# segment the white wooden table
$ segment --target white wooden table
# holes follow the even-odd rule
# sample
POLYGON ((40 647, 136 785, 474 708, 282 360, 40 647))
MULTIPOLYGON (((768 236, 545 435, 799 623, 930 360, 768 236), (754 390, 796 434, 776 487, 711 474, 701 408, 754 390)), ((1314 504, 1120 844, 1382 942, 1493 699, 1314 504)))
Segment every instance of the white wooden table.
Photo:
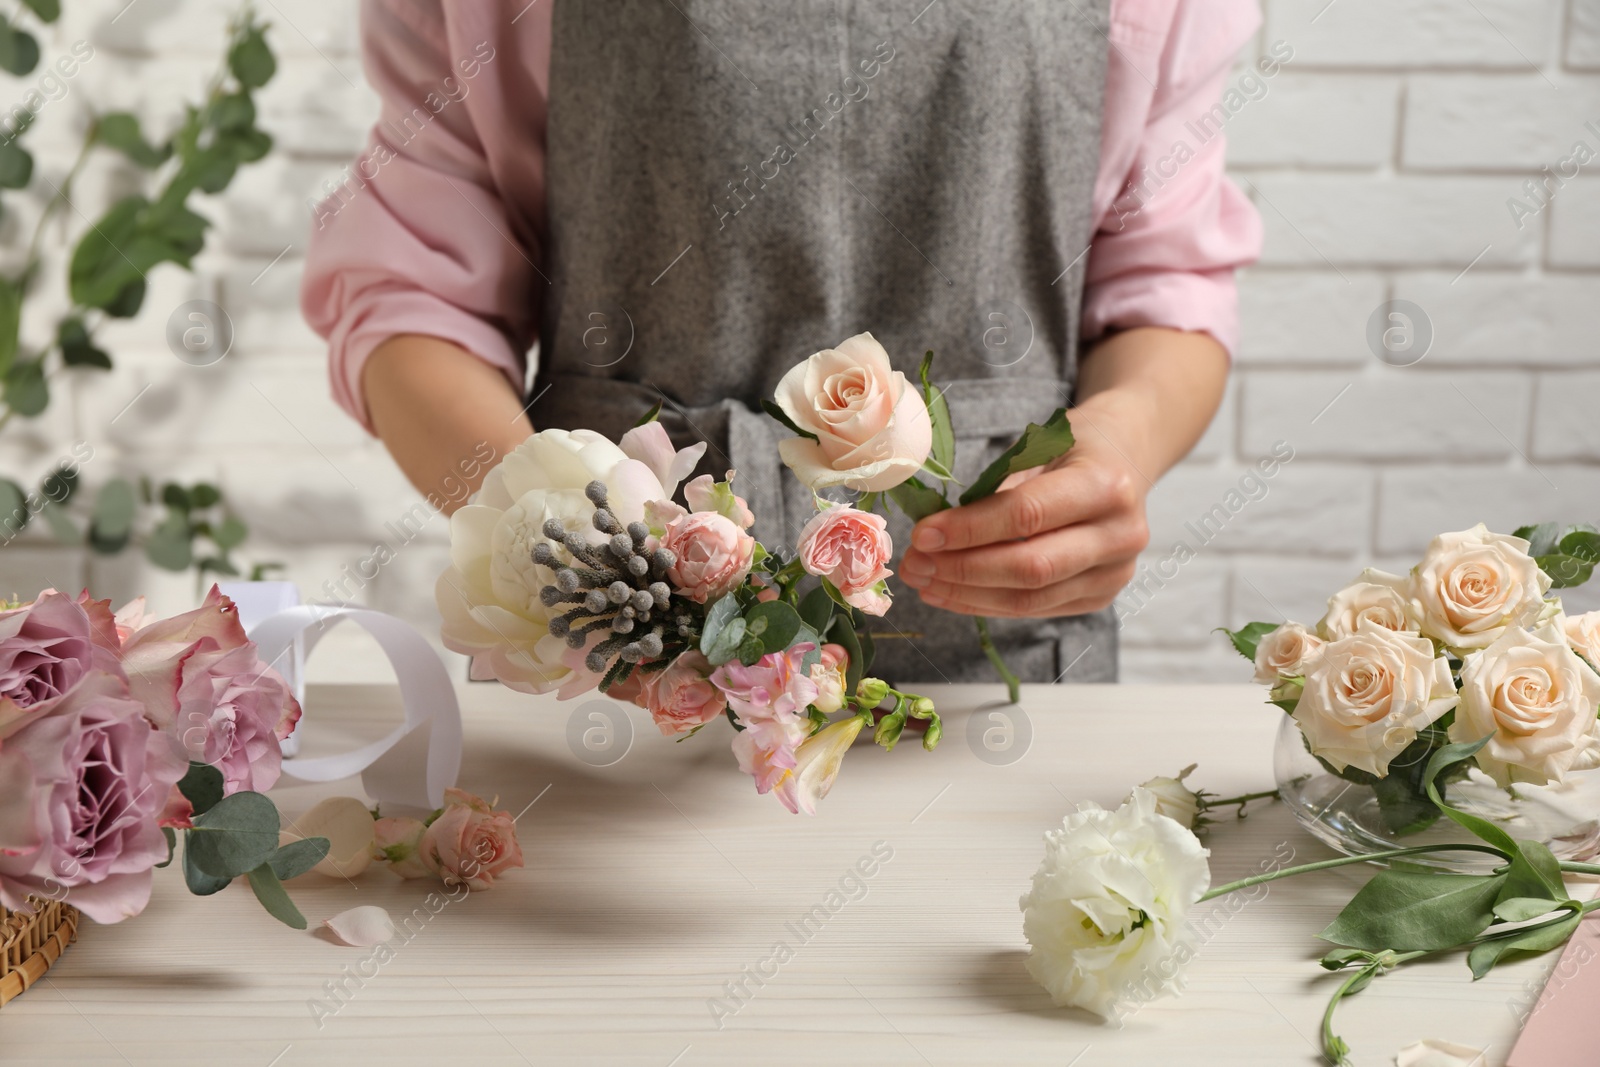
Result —
MULTIPOLYGON (((1081 799, 1114 805, 1135 782, 1200 762, 1192 782, 1226 795, 1268 787, 1276 716, 1256 687, 1032 687, 1023 695, 1034 737, 1020 760, 985 763, 968 744, 968 719, 996 687, 932 687, 947 722, 943 746, 928 755, 911 739, 893 754, 860 744, 817 818, 791 817, 736 771, 721 724, 682 745, 665 741, 631 708, 632 748, 610 767, 588 766, 568 748, 568 721, 585 704, 526 698, 490 685, 462 686, 468 738, 461 784, 517 812, 528 868, 418 921, 388 962, 272 922, 241 883, 208 900, 189 897, 175 868, 159 872, 154 900, 143 917, 117 927, 89 926, 46 981, 0 1012, 0 1064, 604 1064, 687 1067, 709 1064, 1044 1064, 1081 1067, 1316 1064, 1319 1017, 1335 978, 1317 968, 1319 931, 1371 872, 1361 866, 1274 883, 1264 899, 1196 913, 1210 933, 1191 969, 1188 995, 1149 1005, 1116 1030, 1081 1012, 1055 1009, 1026 973, 1018 899, 1041 855, 1041 834, 1081 799), (878 844, 893 856, 803 941, 794 929, 878 844), (752 972, 770 975, 740 1004, 724 985, 752 972), (738 1011, 713 1018, 717 998, 738 1011), (793 956, 775 964, 780 940, 793 956)), ((1392 973, 1341 1009, 1340 1026, 1361 1065, 1390 1064, 1397 1048, 1426 1036, 1489 1047, 1488 1065, 1500 1065, 1551 959, 1504 966, 1475 984, 1460 957, 1392 973)), ((1274 804, 1209 832, 1215 880, 1236 879, 1290 850, 1300 862, 1330 855, 1274 804)), ((324 686, 311 691, 307 751, 375 733, 399 715, 396 693, 382 687, 324 686)), ((422 906, 432 884, 400 881, 375 867, 351 883, 307 876, 291 887, 312 924, 358 903, 381 904, 398 920, 422 906)), ((291 816, 328 794, 360 794, 356 781, 330 787, 286 784, 273 795, 291 816)))

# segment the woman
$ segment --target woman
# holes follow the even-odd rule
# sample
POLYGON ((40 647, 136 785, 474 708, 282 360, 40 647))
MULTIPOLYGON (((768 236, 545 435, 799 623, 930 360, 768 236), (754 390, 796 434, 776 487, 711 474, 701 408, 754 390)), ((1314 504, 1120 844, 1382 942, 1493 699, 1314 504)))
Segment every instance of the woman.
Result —
POLYGON ((809 494, 777 465, 774 441, 786 432, 756 412, 786 369, 813 351, 870 330, 906 372, 931 348, 952 409, 965 481, 1027 423, 1069 402, 1078 444, 1062 461, 1020 477, 993 498, 895 530, 901 582, 913 589, 881 629, 880 674, 957 681, 990 677, 965 615, 997 616, 996 642, 1025 681, 1114 681, 1116 630, 1108 608, 1146 543, 1145 494, 1197 440, 1220 403, 1237 326, 1232 272, 1259 250, 1259 218, 1224 176, 1221 95, 1229 64, 1259 22, 1252 0, 1011 0, 983 2, 743 5, 727 0, 366 1, 362 18, 367 75, 385 102, 368 150, 316 212, 302 304, 312 326, 329 338, 336 399, 380 438, 416 486, 431 491, 485 442, 502 455, 537 426, 590 427, 615 438, 658 400, 677 443, 710 440, 705 470, 736 469, 770 543, 789 543, 810 511, 809 494), (525 396, 525 353, 537 341, 536 375, 525 396))

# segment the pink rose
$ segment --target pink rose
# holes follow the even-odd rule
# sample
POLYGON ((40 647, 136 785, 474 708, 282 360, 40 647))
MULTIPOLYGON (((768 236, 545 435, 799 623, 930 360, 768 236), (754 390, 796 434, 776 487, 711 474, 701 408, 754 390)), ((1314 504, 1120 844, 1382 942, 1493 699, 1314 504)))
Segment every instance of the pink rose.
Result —
POLYGON ((108 601, 90 601, 85 594, 76 600, 53 590, 46 590, 32 603, 0 613, 0 738, 18 729, 29 714, 64 696, 92 671, 121 674, 117 662, 118 638, 108 601))
POLYGON ((375 820, 373 848, 375 857, 387 862, 390 871, 402 878, 411 879, 426 877, 432 873, 422 859, 421 847, 427 828, 421 820, 405 817, 386 817, 375 820))
POLYGON ((817 686, 801 668, 804 657, 814 646, 803 642, 783 652, 766 654, 753 666, 745 666, 737 660, 730 660, 711 673, 712 683, 725 695, 743 725, 776 719, 798 719, 818 695, 817 686))
POLYGON ((780 457, 805 484, 816 490, 841 485, 864 492, 892 489, 916 474, 928 457, 932 444, 931 421, 921 395, 902 373, 892 369, 887 352, 868 332, 843 341, 837 348, 818 352, 786 373, 775 391, 776 402, 795 425, 817 438, 793 437, 779 442, 780 457))
POLYGON ((664 669, 644 675, 642 693, 636 703, 648 710, 663 735, 671 736, 686 733, 722 714, 727 705, 726 696, 710 681, 711 665, 699 651, 691 650, 681 654, 664 669))
POLYGON ((514 820, 508 811, 493 811, 489 803, 463 790, 452 788, 446 790, 445 807, 424 832, 418 851, 423 865, 450 886, 465 885, 473 890, 487 890, 508 870, 523 867, 524 859, 515 834, 514 820))
POLYGON ((302 711, 282 677, 257 657, 256 646, 247 639, 232 602, 213 586, 201 608, 142 627, 128 638, 122 655, 132 695, 144 703, 149 720, 176 737, 190 758, 216 766, 223 774, 228 795, 241 790, 265 791, 275 784, 281 772, 280 739, 289 736, 302 711))
POLYGON ((878 587, 892 572, 886 565, 894 550, 883 517, 848 506, 832 506, 824 509, 811 519, 801 532, 798 547, 801 564, 808 573, 825 578, 837 588, 848 603, 866 613, 877 616, 885 614, 891 605, 890 596, 878 587))
POLYGON ((661 545, 675 555, 676 562, 666 575, 676 590, 702 604, 714 601, 737 587, 750 573, 755 541, 727 517, 712 512, 697 512, 673 521, 666 529, 661 545))
POLYGON ((842 708, 845 701, 845 686, 849 660, 848 653, 841 645, 830 643, 822 647, 819 661, 810 668, 810 678, 817 687, 818 693, 811 703, 824 714, 830 715, 842 708))
POLYGON ((64 697, 49 704, 6 741, 0 753, 0 822, 11 845, 23 845, 0 850, 0 905, 21 909, 28 895, 67 900, 97 922, 114 923, 141 913, 149 899, 154 865, 167 860, 168 850, 158 820, 171 790, 188 768, 171 737, 153 729, 139 703, 127 697, 122 678, 96 671, 80 680, 64 697), (28 783, 26 791, 9 788, 19 781, 28 783))

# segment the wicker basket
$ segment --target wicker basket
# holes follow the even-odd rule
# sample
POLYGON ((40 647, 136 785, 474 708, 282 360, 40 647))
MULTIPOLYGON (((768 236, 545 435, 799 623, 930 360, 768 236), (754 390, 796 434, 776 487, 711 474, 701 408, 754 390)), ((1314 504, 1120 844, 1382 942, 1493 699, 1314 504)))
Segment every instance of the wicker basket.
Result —
POLYGON ((31 911, 17 912, 0 907, 0 1007, 21 994, 41 978, 75 939, 79 918, 77 909, 61 902, 30 898, 31 911))

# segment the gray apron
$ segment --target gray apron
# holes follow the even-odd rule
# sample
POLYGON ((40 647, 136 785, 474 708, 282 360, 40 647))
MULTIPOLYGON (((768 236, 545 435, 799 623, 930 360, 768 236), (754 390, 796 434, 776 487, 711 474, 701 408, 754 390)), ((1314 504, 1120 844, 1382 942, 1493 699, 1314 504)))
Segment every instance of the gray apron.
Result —
MULTIPOLYGON (((958 437, 957 477, 968 483, 1030 421, 1042 421, 1072 395, 1105 76, 1107 0, 933 0, 870 0, 749 5, 727 0, 558 0, 554 9, 547 142, 549 292, 531 415, 535 427, 588 427, 615 438, 660 400, 664 425, 679 444, 710 442, 702 472, 739 471, 735 486, 757 515, 756 537, 789 553, 813 509, 810 493, 781 465, 775 444, 789 433, 758 410, 786 370, 810 354, 862 331, 871 331, 910 377, 930 347, 958 437)), ((977 644, 971 618, 926 608, 914 591, 891 578, 895 607, 870 625, 879 654, 873 672, 895 681, 991 681, 995 676, 977 644)), ((1106 613, 1057 619, 995 620, 994 639, 1025 681, 1114 682, 1117 656, 1114 620, 1106 613)), ((908 544, 909 526, 897 512, 890 531, 899 547, 908 544)))

